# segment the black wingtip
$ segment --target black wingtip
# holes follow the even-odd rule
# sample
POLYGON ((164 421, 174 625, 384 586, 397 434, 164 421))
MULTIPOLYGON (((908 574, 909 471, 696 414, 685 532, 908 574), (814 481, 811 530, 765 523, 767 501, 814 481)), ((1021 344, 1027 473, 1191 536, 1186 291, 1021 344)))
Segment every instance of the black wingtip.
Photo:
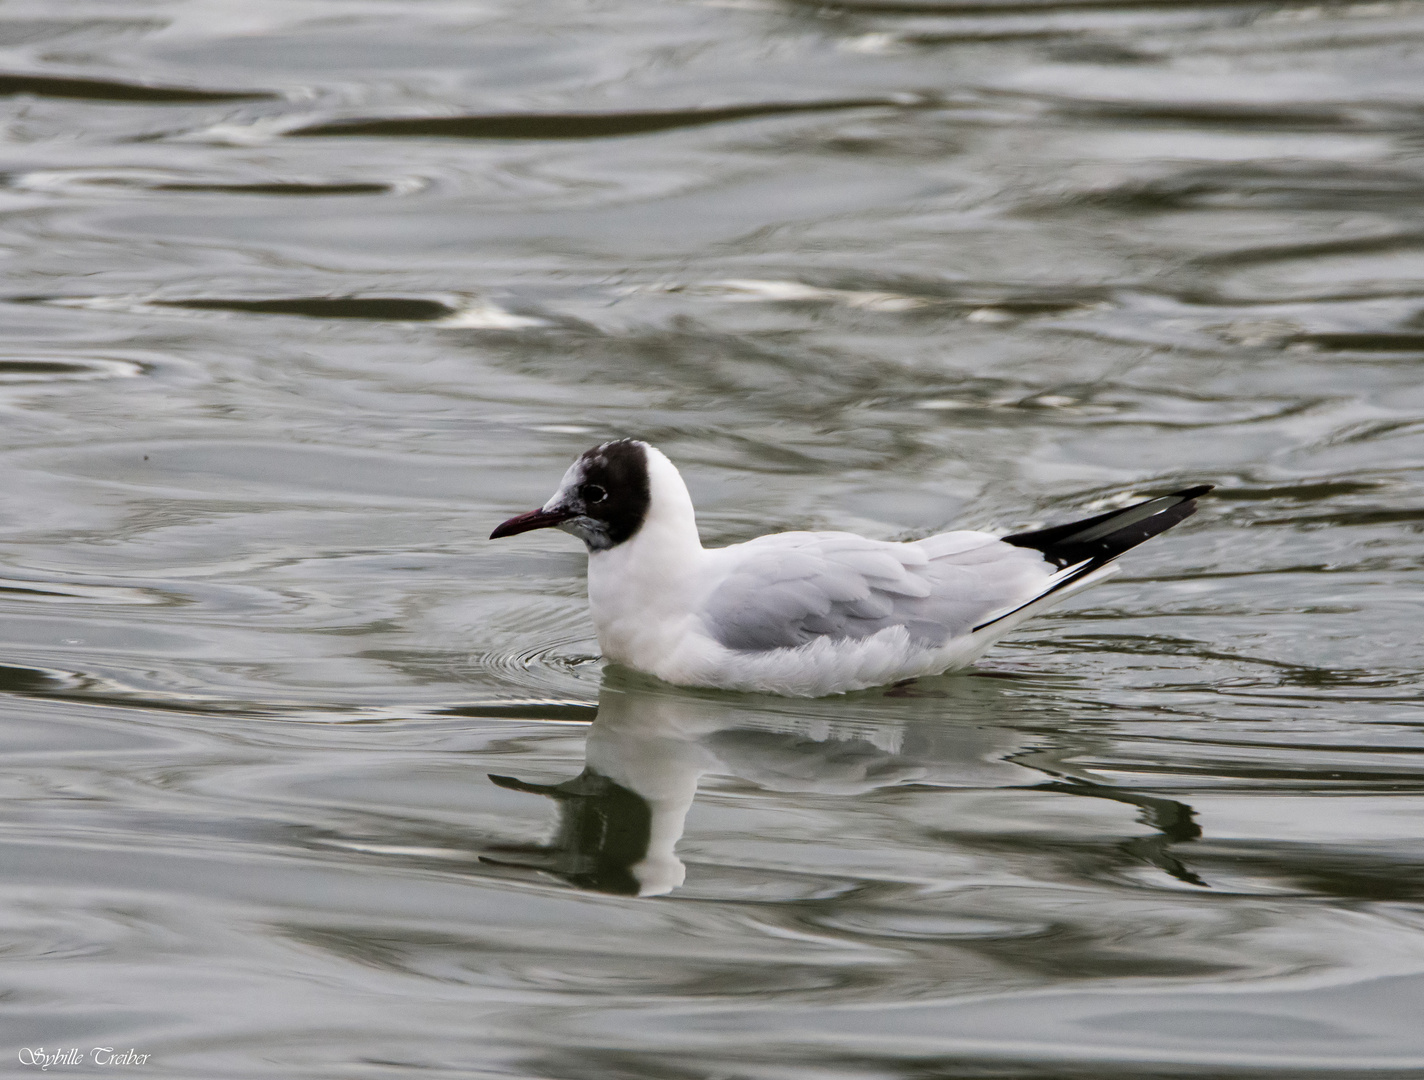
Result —
POLYGON ((1205 483, 1086 519, 1044 529, 1002 537, 1002 542, 1040 551, 1046 560, 1062 569, 1074 568, 1044 593, 1012 611, 974 627, 975 633, 999 622, 1049 595, 1067 588, 1111 562, 1124 552, 1171 528, 1195 512, 1197 498, 1213 490, 1213 486, 1205 483))
POLYGON ((1213 490, 1213 485, 1203 484, 1184 489, 1086 519, 1044 529, 1003 537, 1003 542, 1041 551, 1048 560, 1063 568, 1091 560, 1094 568, 1105 564, 1131 548, 1171 528, 1195 512, 1197 498, 1213 490))
POLYGON ((1170 497, 1174 497, 1184 499, 1192 499, 1200 497, 1214 490, 1215 485, 1209 484, 1202 484, 1173 493, 1170 497))

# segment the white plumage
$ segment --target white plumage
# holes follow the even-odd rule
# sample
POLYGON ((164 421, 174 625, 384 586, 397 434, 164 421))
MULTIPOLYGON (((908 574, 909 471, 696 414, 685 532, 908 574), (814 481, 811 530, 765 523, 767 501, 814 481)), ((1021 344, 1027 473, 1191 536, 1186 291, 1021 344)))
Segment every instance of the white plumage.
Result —
POLYGON ((604 657, 676 684, 813 696, 845 692, 966 666, 1020 622, 1114 571, 1107 561, 1124 549, 1187 516, 1198 489, 1083 522, 1079 532, 1037 543, 1035 533, 1004 540, 982 532, 956 531, 902 544, 837 532, 787 532, 713 550, 701 546, 690 496, 677 470, 662 453, 645 444, 625 441, 592 449, 570 468, 559 490, 544 508, 500 525, 496 537, 547 525, 561 527, 589 544, 588 588, 591 614, 604 657), (1134 535, 1113 545, 1118 527, 1134 535))

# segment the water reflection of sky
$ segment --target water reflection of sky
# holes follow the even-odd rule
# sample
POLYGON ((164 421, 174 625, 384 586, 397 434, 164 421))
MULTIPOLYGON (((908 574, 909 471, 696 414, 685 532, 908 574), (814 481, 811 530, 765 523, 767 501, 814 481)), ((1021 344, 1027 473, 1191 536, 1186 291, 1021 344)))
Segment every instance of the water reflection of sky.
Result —
POLYGON ((553 3, 41 0, 0 12, 0 312, 0 909, 10 1046, 134 1046, 149 1077, 621 1076, 1083 1078, 1414 1075, 1424 1066, 1417 1014, 1424 954, 1418 586, 1424 439, 1420 10, 1410 3, 1293 4, 553 3), (688 477, 709 544, 806 526, 905 538, 952 525, 1020 529, 1195 481, 1219 485, 1189 524, 1132 554, 1122 575, 1004 641, 972 676, 813 702, 692 694, 625 680, 594 655, 576 543, 533 535, 517 551, 483 542, 493 524, 542 497, 580 450, 624 433, 659 444, 688 477))

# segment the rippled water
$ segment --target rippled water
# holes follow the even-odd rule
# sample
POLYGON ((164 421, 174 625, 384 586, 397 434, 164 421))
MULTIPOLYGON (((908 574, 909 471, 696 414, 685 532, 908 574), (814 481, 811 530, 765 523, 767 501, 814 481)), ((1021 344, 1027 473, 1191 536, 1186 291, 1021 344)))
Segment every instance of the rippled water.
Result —
POLYGON ((5 1054, 101 1046, 151 1055, 121 1075, 189 1077, 873 1078, 1400 1077, 1424 1071, 1424 760, 1419 593, 1424 512, 1424 4, 898 2, 516 3, 469 0, 19 0, 0 9, 3 108, 0 599, 5 1054), (1188 482, 1220 485, 1191 523, 1131 554, 1122 576, 1019 632, 970 674, 818 701, 682 691, 602 668, 585 611, 580 547, 557 533, 486 543, 493 523, 543 501, 574 454, 623 433, 652 440, 685 469, 709 543, 802 526, 906 538, 946 526, 1026 528, 1188 482))

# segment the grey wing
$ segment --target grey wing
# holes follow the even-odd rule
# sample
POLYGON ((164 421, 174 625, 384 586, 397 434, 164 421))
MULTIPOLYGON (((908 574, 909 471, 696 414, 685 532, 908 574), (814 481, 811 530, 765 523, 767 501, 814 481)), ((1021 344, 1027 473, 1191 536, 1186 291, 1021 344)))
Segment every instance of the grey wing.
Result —
POLYGON ((842 533, 780 533, 726 549, 726 574, 706 600, 701 615, 709 635, 731 650, 759 651, 803 645, 816 638, 860 639, 892 626, 903 626, 913 641, 934 648, 1031 599, 1044 590, 1054 570, 1038 552, 1008 545, 986 534, 964 532, 944 534, 914 543, 887 543, 842 533))

